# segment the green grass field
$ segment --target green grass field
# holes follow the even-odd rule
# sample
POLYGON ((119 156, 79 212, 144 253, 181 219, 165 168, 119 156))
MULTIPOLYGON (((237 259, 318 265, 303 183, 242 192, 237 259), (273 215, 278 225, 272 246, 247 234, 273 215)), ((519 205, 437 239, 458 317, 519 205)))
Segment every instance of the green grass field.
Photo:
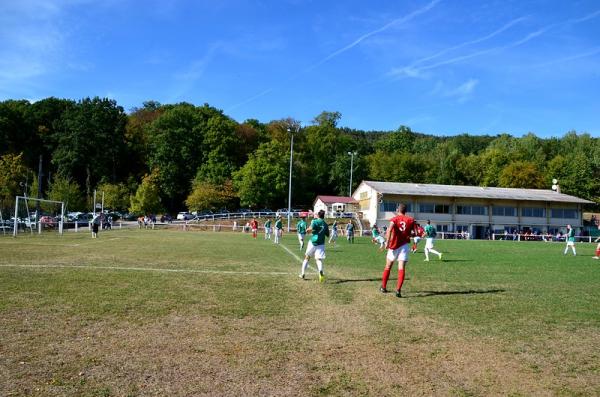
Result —
MULTIPOLYGON (((298 279, 301 252, 293 235, 284 235, 282 247, 244 234, 158 230, 114 230, 93 241, 88 233, 0 238, 0 396, 150 396, 241 395, 449 395, 453 396, 528 395, 600 396, 600 262, 592 260, 593 244, 577 244, 578 256, 562 256, 563 244, 534 242, 438 241, 435 247, 444 252, 444 261, 423 262, 422 252, 411 256, 401 299, 378 291, 385 256, 366 238, 359 238, 353 246, 339 239, 337 247, 327 246, 326 283, 317 283, 312 261, 307 280, 298 279)), ((395 289, 395 269, 387 289, 395 289)))

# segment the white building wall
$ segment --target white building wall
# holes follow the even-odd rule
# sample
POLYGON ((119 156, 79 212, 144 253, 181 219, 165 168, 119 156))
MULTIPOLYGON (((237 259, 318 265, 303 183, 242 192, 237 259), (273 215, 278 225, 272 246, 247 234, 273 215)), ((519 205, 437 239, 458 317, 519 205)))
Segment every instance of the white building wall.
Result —
POLYGON ((379 206, 378 204, 377 193, 374 189, 367 185, 363 183, 361 183, 354 192, 352 197, 359 203, 358 206, 359 207, 358 211, 362 213, 363 219, 367 221, 369 225, 373 225, 377 221, 379 206), (366 204, 367 208, 363 208, 366 204))
POLYGON ((324 210, 326 213, 328 212, 327 205, 324 203, 319 199, 315 202, 314 206, 313 213, 317 214, 320 210, 324 210))
MULTIPOLYGON (((383 201, 410 203, 412 207, 408 215, 412 216, 420 223, 430 220, 432 224, 461 225, 492 225, 493 229, 505 226, 526 227, 534 227, 544 230, 548 227, 563 227, 569 224, 576 228, 582 227, 581 210, 577 204, 532 202, 501 200, 495 202, 488 199, 458 198, 439 197, 429 196, 416 197, 397 195, 381 195, 383 201), (488 208, 488 215, 475 215, 428 213, 420 212, 419 203, 445 204, 451 206, 451 212, 456 211, 456 205, 480 205, 488 208), (547 212, 554 208, 561 208, 576 209, 578 213, 578 219, 569 219, 551 218, 549 211, 545 217, 525 217, 519 216, 522 207, 536 207, 545 208, 547 212), (510 206, 518 208, 517 216, 495 216, 491 213, 493 205, 500 206, 510 206)), ((395 212, 379 212, 380 204, 378 198, 378 192, 368 185, 361 183, 354 193, 353 198, 358 201, 363 218, 371 225, 375 223, 379 226, 387 225, 390 219, 395 216, 395 212), (368 208, 363 207, 368 201, 368 208)))

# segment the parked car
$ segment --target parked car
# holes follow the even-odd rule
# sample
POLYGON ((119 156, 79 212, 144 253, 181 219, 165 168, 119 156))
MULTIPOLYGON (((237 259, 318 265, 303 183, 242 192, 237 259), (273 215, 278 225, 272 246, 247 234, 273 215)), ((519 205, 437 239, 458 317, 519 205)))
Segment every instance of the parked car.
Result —
POLYGON ((213 214, 214 213, 210 210, 202 210, 198 211, 192 211, 192 213, 194 216, 193 220, 204 219, 205 219, 213 214))
POLYGON ((306 212, 303 209, 295 208, 291 210, 292 216, 293 217, 300 217, 300 213, 302 212, 306 212))
POLYGON ((271 209, 266 208, 262 208, 257 211, 258 212, 262 215, 272 215, 274 211, 271 209))
POLYGON ((56 227, 57 223, 56 219, 51 216, 50 216, 44 215, 46 216, 41 216, 39 222, 45 227, 53 228, 56 227))
POLYGON ((134 221, 138 219, 138 216, 134 214, 130 213, 123 213, 122 215, 122 219, 126 221, 134 221))
POLYGON ((191 213, 185 212, 179 212, 177 215, 176 219, 179 220, 190 220, 194 218, 194 214, 193 216, 191 213))
POLYGON ((7 230, 9 231, 13 229, 14 225, 14 220, 4 219, 5 220, 0 220, 0 230, 3 230, 5 234, 7 230))
POLYGON ((278 216, 286 217, 288 213, 287 207, 282 209, 278 209, 276 213, 277 217, 278 216))
POLYGON ((299 211, 299 217, 306 217, 308 218, 313 217, 313 212, 312 210, 308 210, 306 211, 303 210, 299 211))
POLYGON ((81 212, 68 212, 66 216, 67 221, 72 221, 76 219, 79 215, 84 214, 81 212))
POLYGON ((72 217, 65 222, 64 225, 65 228, 75 228, 76 224, 78 228, 87 227, 88 227, 93 217, 93 213, 78 213, 78 214, 73 217, 72 217))

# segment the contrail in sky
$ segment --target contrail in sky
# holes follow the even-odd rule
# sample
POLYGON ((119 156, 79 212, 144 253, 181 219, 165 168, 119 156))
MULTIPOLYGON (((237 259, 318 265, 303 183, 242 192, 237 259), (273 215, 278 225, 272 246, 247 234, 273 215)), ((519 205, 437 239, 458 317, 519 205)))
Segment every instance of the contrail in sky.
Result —
POLYGON ((412 63, 409 67, 413 67, 419 64, 438 57, 447 53, 470 45, 479 43, 487 40, 496 36, 501 33, 505 31, 514 25, 526 19, 525 17, 521 17, 511 21, 495 31, 485 36, 469 41, 447 48, 440 51, 432 55, 418 60, 412 63))
POLYGON ((559 63, 575 60, 595 55, 599 53, 600 53, 600 47, 596 47, 586 52, 577 54, 562 58, 553 60, 535 65, 536 67, 547 66, 559 63))
POLYGON ((333 58, 347 51, 366 39, 374 35, 382 32, 397 24, 402 24, 411 20, 417 16, 428 11, 437 5, 442 0, 434 0, 424 7, 414 11, 406 16, 396 19, 377 29, 365 34, 346 46, 332 53, 321 60, 305 69, 304 72, 309 71, 319 66, 333 58))
MULTIPOLYGON (((530 33, 519 40, 505 45, 482 50, 447 60, 428 65, 418 68, 414 68, 413 72, 417 75, 420 71, 433 69, 442 66, 452 64, 488 53, 495 51, 503 50, 519 46, 537 37, 552 29, 572 24, 580 23, 594 18, 600 15, 600 10, 597 11, 582 17, 548 25, 530 33)), ((399 70, 400 72, 407 68, 394 70, 392 74, 397 74, 399 70)))
MULTIPOLYGON (((316 68, 337 56, 351 49, 366 39, 384 31, 395 25, 399 25, 405 23, 430 10, 443 0, 434 0, 425 6, 412 12, 405 16, 395 19, 379 28, 363 35, 351 43, 337 50, 288 79, 287 81, 291 81, 316 68)), ((269 88, 255 95, 229 107, 225 111, 227 112, 261 97, 275 90, 275 88, 269 88)))

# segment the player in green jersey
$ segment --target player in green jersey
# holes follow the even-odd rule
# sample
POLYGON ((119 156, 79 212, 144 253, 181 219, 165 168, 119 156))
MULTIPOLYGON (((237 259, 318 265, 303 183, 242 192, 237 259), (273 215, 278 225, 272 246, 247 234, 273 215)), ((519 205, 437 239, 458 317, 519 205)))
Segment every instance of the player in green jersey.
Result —
POLYGON ((275 224, 275 234, 274 243, 279 245, 281 234, 282 236, 283 228, 281 216, 277 216, 275 224))
POLYGON ((427 220, 427 224, 424 229, 424 234, 426 239, 426 243, 424 251, 426 257, 425 261, 429 261, 429 253, 436 254, 441 261, 443 254, 433 249, 434 247, 434 239, 437 234, 435 227, 430 224, 430 220, 427 220))
POLYGON ((336 218, 333 223, 331 229, 331 235, 329 239, 329 243, 333 243, 334 247, 338 236, 338 229, 337 218, 336 218))
POLYGON ((374 224, 372 228, 372 242, 375 244, 379 244, 379 248, 381 252, 384 249, 385 245, 385 239, 380 233, 378 228, 376 224, 374 224))
POLYGON ((272 227, 272 223, 271 219, 267 219, 267 220, 264 225, 265 229, 265 240, 269 240, 271 239, 272 227))
POLYGON ((300 249, 303 249, 304 245, 304 240, 305 238, 307 225, 304 217, 302 217, 298 222, 296 226, 298 238, 300 246, 300 249))
POLYGON ((564 251, 564 255, 566 255, 568 251, 568 248, 571 247, 574 256, 576 256, 575 241, 575 232, 571 225, 567 225, 567 233, 565 234, 566 246, 564 251))
POLYGON ((329 229, 327 223, 324 221, 325 211, 322 210, 318 212, 317 216, 311 223, 309 230, 312 235, 308 243, 307 248, 301 270, 300 278, 305 279, 305 272, 309 262, 310 257, 314 256, 319 273, 319 281, 323 282, 325 278, 322 259, 325 259, 325 240, 329 235, 329 229))

